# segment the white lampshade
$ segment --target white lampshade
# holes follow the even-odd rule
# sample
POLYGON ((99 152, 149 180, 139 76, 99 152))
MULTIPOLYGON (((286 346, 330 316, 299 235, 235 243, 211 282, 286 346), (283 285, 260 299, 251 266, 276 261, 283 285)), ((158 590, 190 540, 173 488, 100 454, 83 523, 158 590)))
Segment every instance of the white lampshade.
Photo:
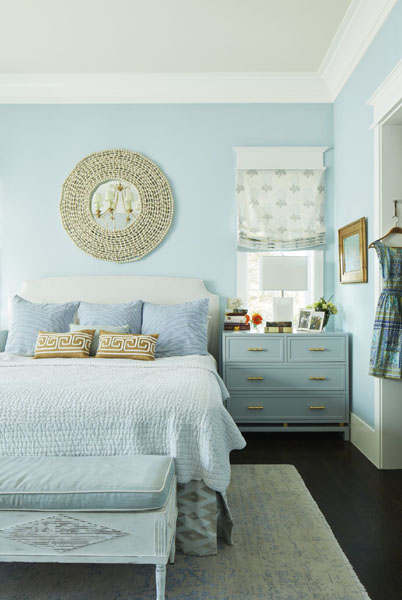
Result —
POLYGON ((308 269, 307 256, 262 256, 260 259, 260 290, 300 291, 308 289, 308 269))
MULTIPOLYGON (((260 290, 300 291, 308 289, 308 265, 306 256, 262 256, 260 259, 260 290)), ((290 297, 286 298, 273 298, 273 321, 293 321, 293 298, 290 297)))

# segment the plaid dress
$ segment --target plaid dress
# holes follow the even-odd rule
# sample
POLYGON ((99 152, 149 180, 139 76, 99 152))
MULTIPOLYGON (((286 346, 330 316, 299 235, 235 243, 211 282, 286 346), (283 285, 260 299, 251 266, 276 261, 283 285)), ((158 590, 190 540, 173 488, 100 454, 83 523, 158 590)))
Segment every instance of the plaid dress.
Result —
POLYGON ((386 246, 380 241, 374 243, 381 265, 383 281, 383 289, 378 301, 376 312, 370 358, 369 374, 374 376, 395 379, 402 379, 402 248, 386 246))

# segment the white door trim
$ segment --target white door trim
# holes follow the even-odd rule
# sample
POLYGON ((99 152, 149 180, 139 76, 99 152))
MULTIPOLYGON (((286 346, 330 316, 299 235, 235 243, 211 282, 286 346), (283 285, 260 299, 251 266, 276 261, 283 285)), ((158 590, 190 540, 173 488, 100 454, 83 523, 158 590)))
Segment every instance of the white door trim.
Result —
MULTIPOLYGON (((374 129, 374 223, 374 239, 378 239, 381 235, 382 225, 381 211, 382 199, 381 187, 382 175, 382 126, 377 124, 374 129)), ((374 429, 372 449, 372 454, 368 456, 377 467, 382 468, 382 401, 382 389, 381 380, 373 377, 374 383, 374 429)), ((378 260, 374 260, 374 271, 373 275, 374 279, 373 318, 373 323, 375 316, 375 310, 382 287, 382 279, 378 260)))
MULTIPOLYGON (((382 131, 385 123, 402 104, 402 59, 381 84, 367 102, 373 109, 374 161, 374 239, 378 239, 382 234, 383 228, 382 219, 382 131)), ((383 383, 381 379, 374 378, 374 404, 375 420, 374 435, 372 439, 370 460, 380 468, 388 468, 384 463, 383 450, 384 443, 383 434, 383 383)), ((373 309, 375 309, 382 287, 382 279, 378 261, 374 262, 374 298, 373 309)))
POLYGON ((368 99, 367 103, 373 107, 373 127, 383 122, 393 114, 399 107, 402 101, 402 58, 377 89, 372 96, 368 99))
POLYGON ((375 466, 380 467, 378 451, 378 429, 370 426, 359 417, 352 412, 350 416, 351 436, 351 443, 357 447, 375 466))

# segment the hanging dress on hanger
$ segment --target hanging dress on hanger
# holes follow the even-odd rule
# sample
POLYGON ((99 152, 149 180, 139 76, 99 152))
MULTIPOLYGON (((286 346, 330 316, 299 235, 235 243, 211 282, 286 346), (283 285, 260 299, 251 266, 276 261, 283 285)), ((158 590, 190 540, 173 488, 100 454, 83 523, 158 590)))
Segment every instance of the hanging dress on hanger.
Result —
POLYGON ((397 379, 402 379, 402 247, 388 247, 379 240, 372 244, 375 248, 380 262, 383 280, 383 289, 378 301, 376 312, 370 358, 369 374, 378 377, 397 379))

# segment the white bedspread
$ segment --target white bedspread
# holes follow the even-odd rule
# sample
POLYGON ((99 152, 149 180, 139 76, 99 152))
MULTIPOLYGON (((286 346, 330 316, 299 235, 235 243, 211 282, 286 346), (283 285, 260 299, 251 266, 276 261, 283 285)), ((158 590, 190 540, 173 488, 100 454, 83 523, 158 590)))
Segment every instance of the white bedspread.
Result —
POLYGON ((231 450, 244 448, 245 442, 237 427, 223 405, 222 400, 228 396, 226 388, 216 372, 214 359, 210 356, 191 356, 156 359, 153 363, 119 359, 36 359, 4 354, 0 356, 0 455, 104 455, 127 454, 159 454, 175 456, 179 483, 185 483, 194 479, 203 481, 212 489, 222 492, 226 490, 230 477, 229 454, 231 450))

